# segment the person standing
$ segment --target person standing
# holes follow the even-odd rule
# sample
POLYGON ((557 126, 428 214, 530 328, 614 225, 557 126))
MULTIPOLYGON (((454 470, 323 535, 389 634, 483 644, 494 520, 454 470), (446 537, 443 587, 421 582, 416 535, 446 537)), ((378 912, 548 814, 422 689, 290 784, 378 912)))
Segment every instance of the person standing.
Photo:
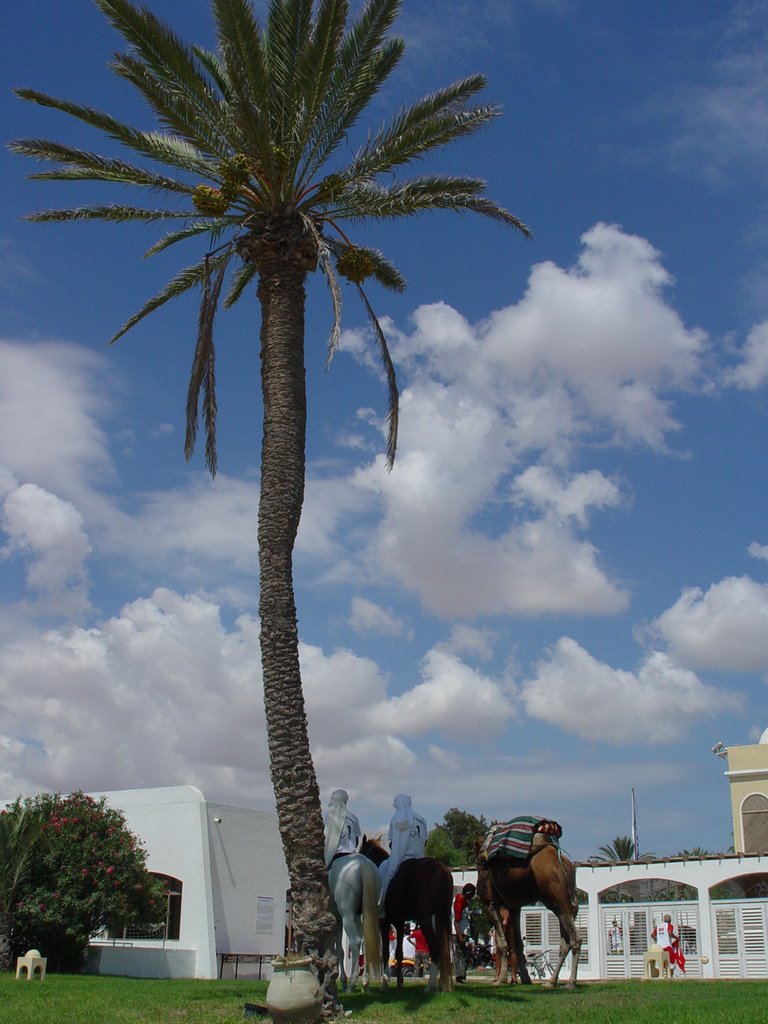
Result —
POLYGON ((386 892, 392 879, 403 861, 410 859, 425 857, 425 848, 428 832, 427 822, 422 816, 413 811, 411 797, 401 793, 393 801, 395 812, 390 822, 389 831, 390 854, 388 859, 384 860, 379 867, 381 886, 379 903, 380 911, 383 915, 386 892))
POLYGON ((454 960, 455 978, 458 983, 465 983, 467 970, 467 951, 471 928, 471 904, 476 892, 476 887, 468 882, 455 897, 453 905, 454 937, 454 960))
POLYGON ((361 834, 358 817, 348 810, 348 793, 342 789, 337 789, 331 795, 329 808, 324 820, 325 850, 325 860, 326 868, 330 867, 331 863, 339 857, 355 853, 361 834))
POLYGON ((425 966, 429 971, 430 961, 429 946, 426 938, 420 926, 417 926, 410 934, 415 947, 414 962, 417 977, 424 977, 425 966))

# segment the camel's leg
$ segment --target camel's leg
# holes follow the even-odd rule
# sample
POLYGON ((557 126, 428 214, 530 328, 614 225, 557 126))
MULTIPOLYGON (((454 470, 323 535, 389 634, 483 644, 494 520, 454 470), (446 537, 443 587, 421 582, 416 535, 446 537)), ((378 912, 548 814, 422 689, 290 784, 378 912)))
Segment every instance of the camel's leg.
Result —
POLYGON ((581 944, 575 923, 569 911, 558 913, 561 937, 559 948, 559 958, 552 977, 544 983, 544 987, 552 988, 556 987, 561 969, 569 952, 573 954, 570 975, 565 987, 573 990, 576 986, 576 979, 578 968, 578 961, 581 944))
POLYGON ((506 972, 509 955, 509 947, 507 941, 505 929, 497 905, 492 902, 486 903, 486 908, 494 928, 496 945, 496 955, 497 971, 495 981, 491 984, 498 985, 502 984, 502 978, 506 976, 506 972))
POLYGON ((510 909, 509 926, 511 951, 509 965, 514 977, 515 973, 519 974, 521 984, 532 984, 526 961, 520 923, 521 909, 510 909))

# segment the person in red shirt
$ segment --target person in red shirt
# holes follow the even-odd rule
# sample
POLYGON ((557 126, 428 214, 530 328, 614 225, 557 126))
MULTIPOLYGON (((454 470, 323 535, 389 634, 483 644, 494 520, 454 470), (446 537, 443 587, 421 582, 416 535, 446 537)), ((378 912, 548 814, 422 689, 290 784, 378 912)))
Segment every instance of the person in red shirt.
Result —
POLYGON ((418 977, 423 977, 425 967, 429 970, 430 962, 430 958, 429 949, 426 937, 420 927, 417 926, 410 934, 415 947, 415 951, 414 960, 416 971, 418 977))
POLYGON ((454 928, 454 963, 456 982, 463 983, 466 979, 467 968, 466 955, 467 945, 470 936, 471 916, 471 905, 477 888, 471 883, 467 883, 455 897, 453 906, 454 928))
POLYGON ((683 974, 685 973, 685 957, 680 949, 679 938, 674 932, 670 914, 665 914, 661 923, 651 931, 651 936, 660 947, 669 953, 671 969, 671 974, 674 975, 675 966, 678 966, 683 974))

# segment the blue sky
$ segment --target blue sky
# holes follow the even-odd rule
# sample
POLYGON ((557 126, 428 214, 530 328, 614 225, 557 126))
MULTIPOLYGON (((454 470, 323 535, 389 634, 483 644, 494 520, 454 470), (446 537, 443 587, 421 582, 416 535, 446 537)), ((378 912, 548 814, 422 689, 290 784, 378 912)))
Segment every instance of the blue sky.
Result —
MULTIPOLYGON (((368 832, 388 822, 393 795, 404 790, 431 822, 453 805, 493 819, 538 811, 563 823, 565 848, 580 859, 629 829, 631 787, 638 795, 640 849, 666 855, 694 845, 725 851, 732 841, 727 786, 711 745, 756 742, 768 722, 768 528, 765 524, 768 355, 768 114, 767 13, 762 3, 701 1, 636 5, 596 0, 406 0, 398 28, 408 43, 403 65, 369 112, 372 129, 394 108, 468 72, 484 71, 502 117, 428 166, 487 177, 490 194, 532 227, 532 242, 478 218, 438 215, 368 230, 360 238, 382 247, 408 278, 402 297, 370 290, 398 366, 402 408, 399 459, 391 475, 383 464, 386 395, 361 307, 345 292, 343 350, 323 369, 331 314, 323 280, 308 285, 307 358, 309 392, 308 487, 295 564, 303 669, 316 767, 324 799, 342 785, 368 832)), ((212 484, 199 458, 183 461, 183 414, 195 329, 195 299, 167 306, 109 350, 104 343, 196 250, 141 259, 157 233, 143 228, 27 224, 19 218, 34 209, 110 198, 107 187, 28 182, 29 163, 3 150, 0 240, 0 793, 195 783, 212 799, 269 808, 258 656, 256 518, 260 416, 256 296, 217 320, 220 472, 212 484)), ((16 100, 10 89, 25 85, 95 106, 146 128, 150 117, 105 65, 120 41, 88 0, 37 0, 3 13, 2 137, 45 136, 106 152, 106 144, 74 121, 16 100)), ((153 0, 152 7, 191 42, 212 43, 206 0, 153 0)))

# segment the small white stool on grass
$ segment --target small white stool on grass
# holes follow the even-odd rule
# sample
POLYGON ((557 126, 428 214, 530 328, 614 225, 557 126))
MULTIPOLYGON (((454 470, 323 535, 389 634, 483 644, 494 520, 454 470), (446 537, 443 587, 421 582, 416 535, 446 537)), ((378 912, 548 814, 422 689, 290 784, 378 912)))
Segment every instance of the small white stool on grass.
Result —
POLYGON ((671 979, 670 961, 669 952, 656 944, 650 946, 644 955, 644 979, 660 978, 671 979))
POLYGON ((16 975, 17 980, 26 969, 27 980, 32 981, 36 971, 39 971, 40 981, 44 980, 46 971, 47 962, 47 958, 42 957, 39 950, 33 949, 27 952, 25 956, 17 958, 16 975))

